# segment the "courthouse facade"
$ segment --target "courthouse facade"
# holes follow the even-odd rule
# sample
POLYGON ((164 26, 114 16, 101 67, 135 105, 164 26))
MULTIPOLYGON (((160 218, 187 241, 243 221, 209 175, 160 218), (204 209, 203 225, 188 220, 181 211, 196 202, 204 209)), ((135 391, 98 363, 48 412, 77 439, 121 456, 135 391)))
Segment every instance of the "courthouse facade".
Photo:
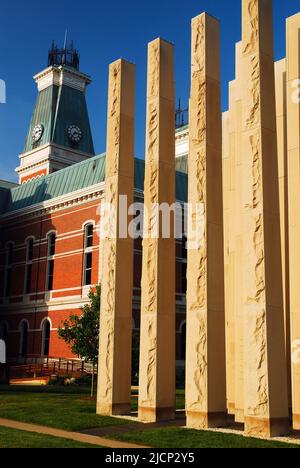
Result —
MULTIPOLYGON (((64 320, 74 313, 80 313, 80 307, 87 303, 89 290, 100 282, 100 241, 99 237, 100 205, 105 193, 105 155, 95 155, 85 95, 91 78, 79 71, 79 56, 73 48, 62 51, 53 46, 49 54, 48 67, 34 77, 38 88, 38 96, 18 168, 19 184, 0 180, 0 337, 6 341, 9 361, 21 362, 33 356, 70 358, 74 357, 65 343, 59 339, 57 331, 64 320)), ((176 278, 177 286, 176 296, 177 312, 176 328, 177 344, 177 364, 182 367, 185 357, 185 329, 186 247, 184 239, 177 242, 176 278)), ((182 126, 176 130, 177 198, 180 203, 187 202, 187 174, 188 126, 182 126)), ((138 331, 140 323, 140 292, 142 253, 141 240, 136 239, 134 254, 133 330, 138 331)), ((135 159, 135 196, 137 201, 142 201, 145 165, 143 160, 135 159)))

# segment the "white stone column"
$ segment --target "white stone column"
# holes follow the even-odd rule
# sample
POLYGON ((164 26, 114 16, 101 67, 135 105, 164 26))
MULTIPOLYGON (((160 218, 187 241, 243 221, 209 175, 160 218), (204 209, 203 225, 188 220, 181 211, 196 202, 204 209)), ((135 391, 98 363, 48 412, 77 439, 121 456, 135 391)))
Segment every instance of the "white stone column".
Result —
POLYGON ((164 238, 162 231, 161 222, 157 236, 155 227, 158 223, 157 214, 153 209, 156 204, 167 204, 167 209, 175 203, 175 136, 174 75, 174 46, 160 38, 149 44, 148 53, 147 119, 146 138, 146 164, 144 198, 145 205, 143 250, 140 357, 139 394, 139 419, 146 422, 153 422, 165 419, 173 419, 175 415, 175 258, 175 246, 174 229, 170 228, 170 238, 164 238))
POLYGON ((245 400, 245 430, 247 434, 255 436, 272 436, 285 434, 289 431, 288 414, 287 379, 285 352, 280 230, 279 213, 278 167, 277 150, 275 96, 274 73, 272 5, 271 0, 242 0, 243 96, 243 139, 242 143, 243 167, 243 215, 244 233, 243 237, 244 287, 244 359, 245 373, 244 378, 245 400))
POLYGON ((133 240, 120 234, 119 213, 125 222, 123 229, 126 233, 130 219, 127 213, 121 211, 120 196, 126 196, 128 207, 133 203, 134 177, 134 104, 135 66, 123 60, 119 60, 110 65, 109 76, 106 162, 105 191, 105 202, 111 209, 106 215, 110 212, 110 227, 101 241, 102 245, 101 251, 102 255, 100 330, 99 369, 97 403, 97 414, 104 415, 120 415, 130 413, 131 385, 132 311, 133 276, 133 240))
POLYGON ((229 111, 223 114, 223 194, 224 216, 224 246, 225 268, 225 307, 226 329, 226 371, 227 393, 227 407, 229 414, 234 414, 235 410, 235 296, 236 292, 235 277, 235 242, 236 232, 235 227, 236 223, 235 206, 235 194, 236 188, 235 173, 236 126, 235 103, 235 98, 236 90, 235 81, 229 82, 229 111))
POLYGON ((276 106, 277 134, 278 162, 279 194, 280 218, 281 242, 282 273, 283 289, 283 301, 285 325, 286 361, 287 365, 288 385, 288 389, 289 409, 292 405, 291 390, 291 338, 290 315, 290 298, 289 275, 289 228, 288 205, 288 172, 287 143, 287 110, 286 95, 287 91, 286 72, 286 58, 275 63, 275 84, 276 106))
POLYGON ((235 182, 235 190, 233 198, 233 203, 234 217, 232 227, 234 231, 235 242, 234 249, 234 263, 235 267, 234 296, 235 332, 235 422, 244 423, 244 324, 243 301, 243 287, 244 269, 243 254, 244 242, 243 221, 242 217, 243 213, 243 167, 242 130, 242 104, 243 82, 242 45, 242 41, 236 44, 236 68, 235 91, 235 160, 232 177, 235 182))
POLYGON ((204 13, 192 20, 192 47, 190 113, 189 134, 190 141, 189 164, 189 192, 190 226, 188 236, 187 310, 186 397, 187 427, 198 429, 226 425, 226 374, 225 341, 224 286, 223 214, 222 193, 222 137, 220 83, 220 42, 218 21, 204 13), (192 227, 203 232, 197 245, 192 231, 192 227), (201 218, 197 217, 197 205, 200 209, 201 218))
POLYGON ((290 273, 290 298, 292 354, 292 386, 293 408, 293 423, 294 429, 300 430, 300 289, 299 285, 300 279, 300 91, 300 13, 287 20, 287 104, 287 124, 288 146, 288 184, 289 206, 289 239, 290 255, 289 259, 290 273))

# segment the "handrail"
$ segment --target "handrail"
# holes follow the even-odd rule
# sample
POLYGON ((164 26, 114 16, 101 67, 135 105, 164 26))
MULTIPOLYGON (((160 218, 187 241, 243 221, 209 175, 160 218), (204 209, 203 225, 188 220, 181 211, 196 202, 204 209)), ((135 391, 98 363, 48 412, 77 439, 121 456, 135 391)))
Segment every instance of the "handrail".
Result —
MULTIPOLYGON (((30 374, 37 375, 35 374, 47 375, 51 374, 56 375, 71 375, 78 374, 82 376, 91 374, 93 372, 91 363, 86 363, 82 361, 71 359, 71 360, 63 358, 56 358, 54 359, 50 358, 43 362, 30 362, 22 364, 10 365, 10 369, 11 373, 20 374, 30 374)), ((96 367, 94 370, 95 374, 97 372, 96 367)), ((38 359, 41 360, 41 357, 38 359)))

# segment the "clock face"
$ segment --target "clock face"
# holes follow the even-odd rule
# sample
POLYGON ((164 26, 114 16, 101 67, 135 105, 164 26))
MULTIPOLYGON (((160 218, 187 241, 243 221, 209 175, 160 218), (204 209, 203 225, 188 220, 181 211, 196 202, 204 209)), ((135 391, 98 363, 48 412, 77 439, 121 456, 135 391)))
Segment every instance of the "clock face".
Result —
POLYGON ((41 139, 44 132, 44 126, 42 124, 38 124, 40 125, 35 126, 32 133, 32 139, 33 143, 37 143, 41 139))
POLYGON ((69 140, 74 143, 79 143, 82 138, 83 134, 80 128, 76 125, 72 125, 70 126, 69 126, 67 131, 68 135, 69 140))

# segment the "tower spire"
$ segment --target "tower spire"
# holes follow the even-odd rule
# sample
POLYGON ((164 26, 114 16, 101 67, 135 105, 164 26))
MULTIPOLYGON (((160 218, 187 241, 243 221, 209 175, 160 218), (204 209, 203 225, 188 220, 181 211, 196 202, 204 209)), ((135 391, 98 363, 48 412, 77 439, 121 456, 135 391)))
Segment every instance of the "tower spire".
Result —
POLYGON ((65 31, 64 44, 64 49, 66 49, 67 45, 68 30, 67 27, 65 31))

